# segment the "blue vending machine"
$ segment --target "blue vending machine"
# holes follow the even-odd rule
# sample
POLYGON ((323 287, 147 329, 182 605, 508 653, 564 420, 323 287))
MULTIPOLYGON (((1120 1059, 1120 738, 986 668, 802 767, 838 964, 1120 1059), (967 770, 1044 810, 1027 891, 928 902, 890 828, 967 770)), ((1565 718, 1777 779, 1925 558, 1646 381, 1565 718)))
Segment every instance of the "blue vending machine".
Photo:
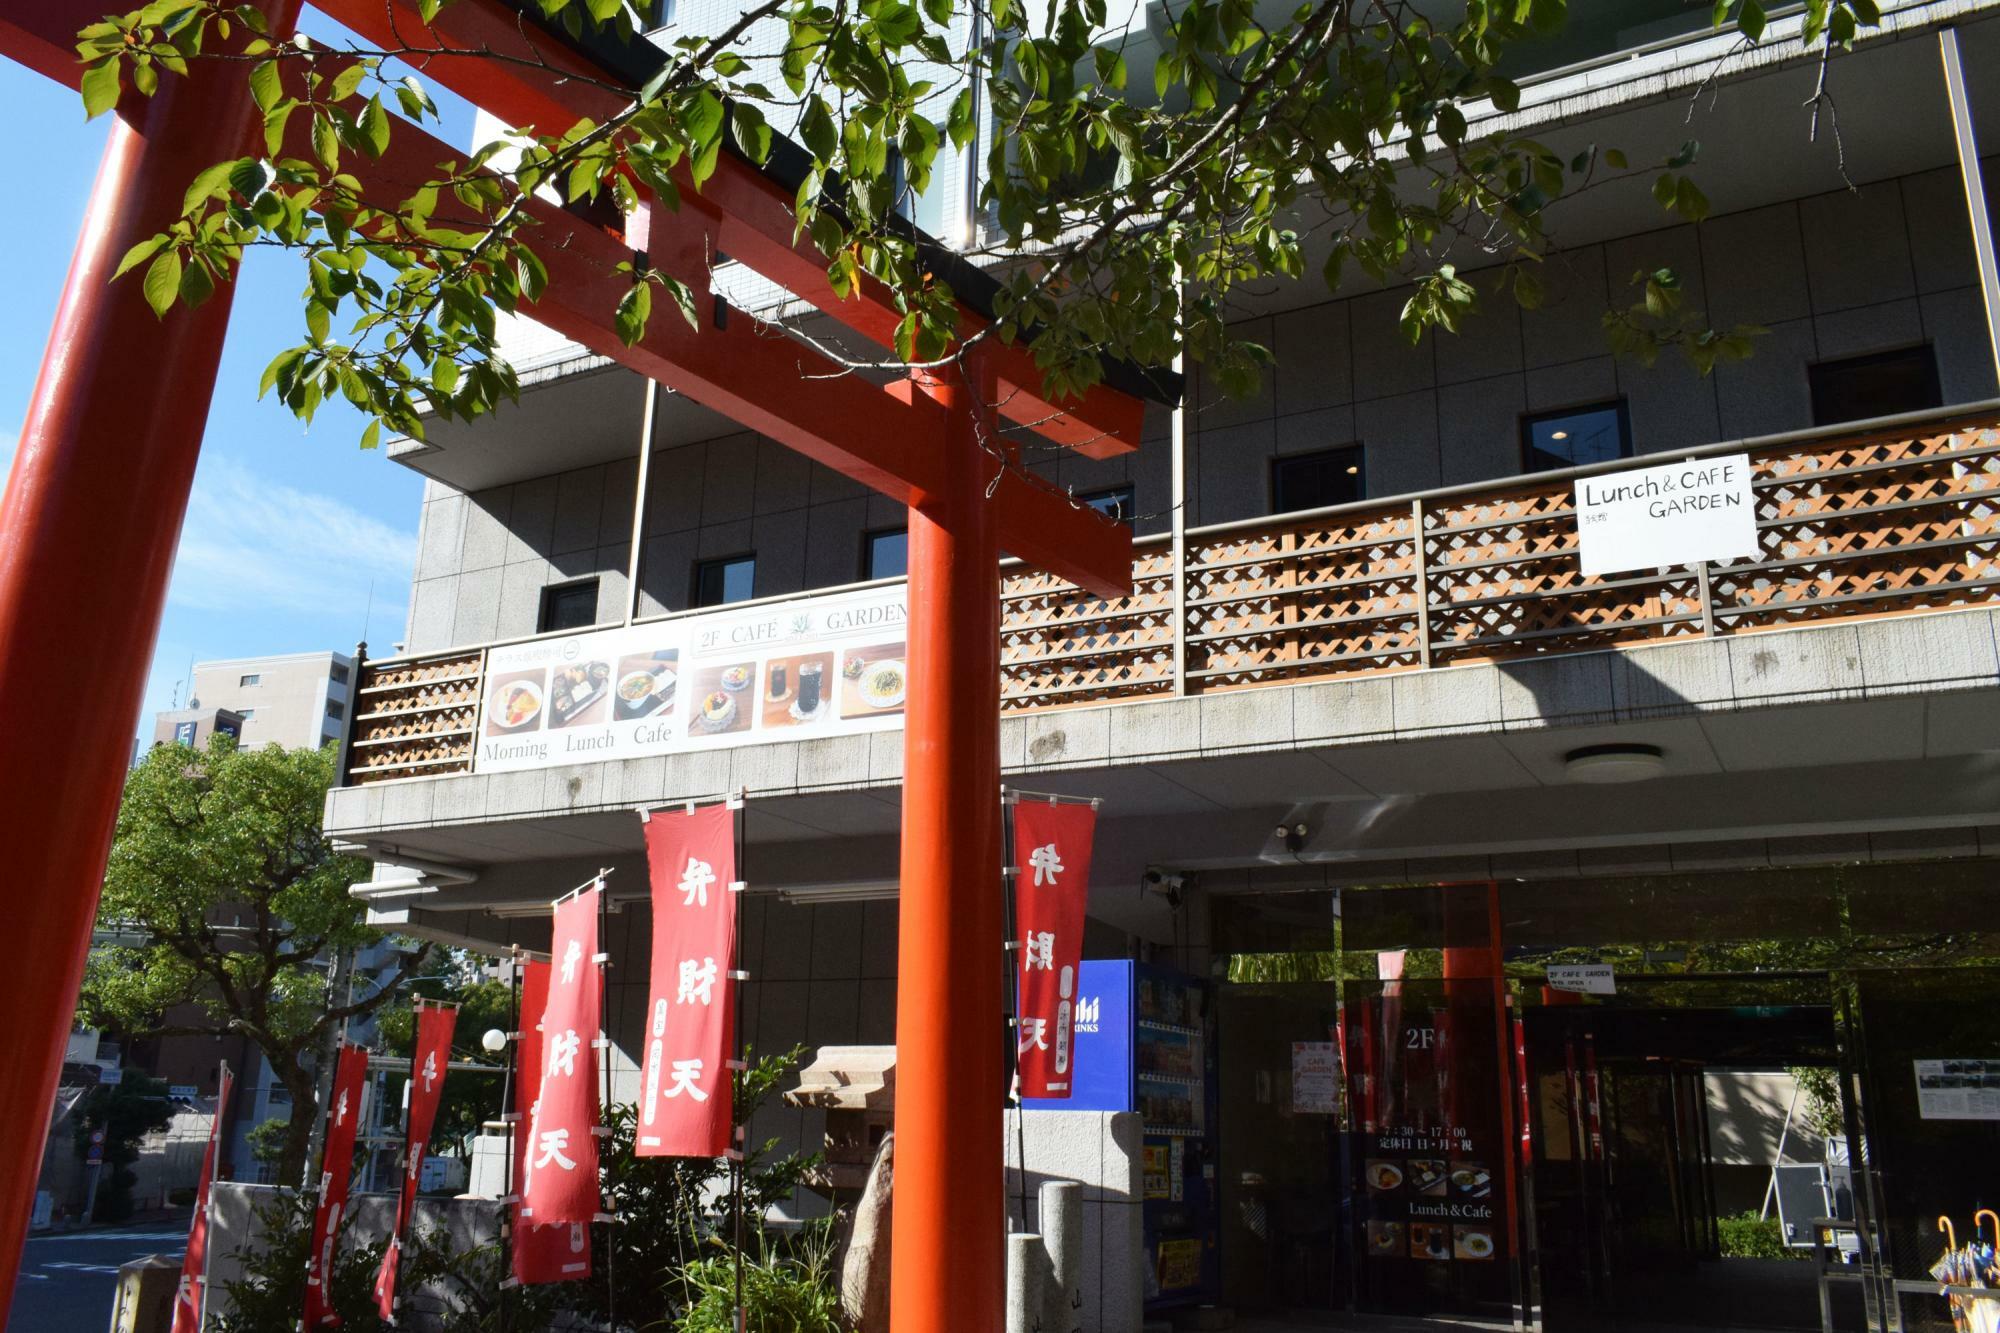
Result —
POLYGON ((1138 1112, 1143 1117, 1142 1216, 1147 1261, 1146 1310, 1151 1311, 1215 1301, 1219 1291, 1217 1152, 1213 1066, 1208 987, 1199 980, 1165 968, 1124 960, 1085 960, 1082 965, 1075 1030, 1074 1094, 1067 1100, 1027 1099, 1027 1109, 1138 1112))

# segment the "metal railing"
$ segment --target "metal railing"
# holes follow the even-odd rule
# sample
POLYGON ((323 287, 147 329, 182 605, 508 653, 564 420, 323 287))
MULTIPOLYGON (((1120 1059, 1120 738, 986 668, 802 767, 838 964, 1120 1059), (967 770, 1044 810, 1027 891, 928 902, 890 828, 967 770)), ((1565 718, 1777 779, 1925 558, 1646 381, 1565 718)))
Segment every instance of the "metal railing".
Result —
MULTIPOLYGON (((1017 564, 1002 572, 1001 640, 1002 712, 1146 699, 1749 633, 1825 621, 1897 615, 2000 602, 2000 403, 1987 402, 1956 410, 1750 440, 1188 531, 1179 572, 1170 541, 1154 538, 1135 544, 1133 592, 1108 600, 1017 564), (1577 477, 1739 451, 1751 457, 1760 557, 1595 578, 1580 573, 1572 491, 1577 477), (1176 574, 1183 584, 1185 613, 1176 617, 1176 574), (1186 665, 1176 673, 1177 639, 1186 665)), ((347 780, 417 777, 469 770, 485 647, 367 663, 360 674, 347 780)))

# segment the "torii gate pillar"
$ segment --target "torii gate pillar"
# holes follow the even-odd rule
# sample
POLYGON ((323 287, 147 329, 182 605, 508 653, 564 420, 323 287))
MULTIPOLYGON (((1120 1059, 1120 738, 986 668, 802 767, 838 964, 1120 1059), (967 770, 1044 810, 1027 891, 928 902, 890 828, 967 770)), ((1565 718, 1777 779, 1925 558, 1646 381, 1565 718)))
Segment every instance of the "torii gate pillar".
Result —
POLYGON ((897 1002, 897 1091, 891 1261, 891 1322, 895 1333, 998 1333, 1004 1306, 1004 1180, 993 1156, 1003 1141, 1003 1070, 995 1049, 1005 1017, 1002 960, 995 943, 1004 939, 999 810, 999 604, 997 519, 985 492, 999 461, 979 444, 980 416, 998 388, 983 352, 972 353, 969 380, 917 377, 915 388, 948 412, 941 484, 909 507, 909 620, 897 1002))
MULTIPOLYGON (((128 248, 179 217, 187 184, 210 165, 246 151, 261 122, 239 68, 223 63, 162 82, 157 97, 127 96, 112 125, 0 509, 0 834, 12 863, 0 911, 0 932, 13 946, 0 996, 0 1206, 0 1309, 14 1290, 30 1208, 121 795, 121 784, 220 359, 234 287, 225 281, 198 310, 177 305, 159 319, 148 309, 137 274, 113 283, 111 275, 128 248), (43 685, 54 663, 94 663, 91 704, 52 717, 43 685)), ((288 33, 296 19, 300 0, 265 0, 272 32, 288 33)))

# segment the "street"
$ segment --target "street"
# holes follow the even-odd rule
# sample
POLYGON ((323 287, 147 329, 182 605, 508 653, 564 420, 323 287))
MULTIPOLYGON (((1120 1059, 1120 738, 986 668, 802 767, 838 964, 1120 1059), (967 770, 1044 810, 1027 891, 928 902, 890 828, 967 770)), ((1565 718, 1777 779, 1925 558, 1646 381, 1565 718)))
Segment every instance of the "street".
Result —
POLYGON ((150 1253, 177 1259, 185 1252, 187 1223, 183 1221, 166 1224, 149 1224, 54 1235, 31 1235, 27 1241, 8 1326, 9 1333, 95 1333, 108 1327, 119 1266, 150 1253))

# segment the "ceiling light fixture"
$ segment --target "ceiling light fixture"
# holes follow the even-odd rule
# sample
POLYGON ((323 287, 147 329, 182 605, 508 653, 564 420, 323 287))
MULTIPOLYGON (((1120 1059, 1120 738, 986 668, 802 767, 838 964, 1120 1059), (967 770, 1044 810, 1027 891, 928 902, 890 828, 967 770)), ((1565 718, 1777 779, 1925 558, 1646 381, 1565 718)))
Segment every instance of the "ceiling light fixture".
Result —
POLYGON ((1558 441, 1567 439, 1570 433, 1566 430, 1557 430, 1552 433, 1551 438, 1558 441))
POLYGON ((1641 781, 1656 777, 1665 771, 1663 751, 1659 747, 1645 744, 1607 744, 1584 747, 1568 752, 1564 757, 1565 771, 1572 781, 1596 785, 1618 784, 1641 781))

